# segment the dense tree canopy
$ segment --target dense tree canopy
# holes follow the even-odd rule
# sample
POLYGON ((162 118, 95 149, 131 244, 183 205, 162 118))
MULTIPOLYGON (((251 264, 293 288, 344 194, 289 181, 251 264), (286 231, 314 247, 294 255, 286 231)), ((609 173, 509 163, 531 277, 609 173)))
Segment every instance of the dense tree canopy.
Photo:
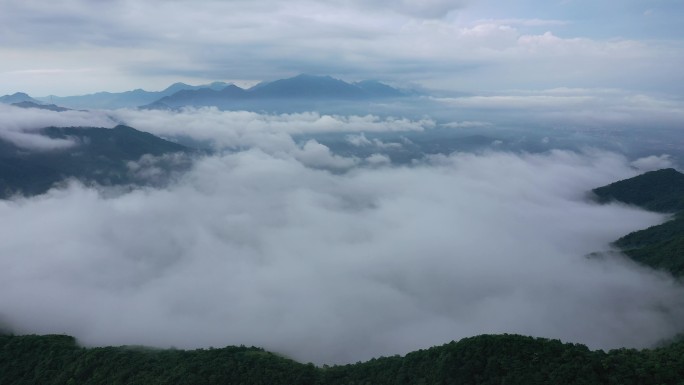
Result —
POLYGON ((218 349, 181 350, 171 349, 164 350, 133 347, 84 348, 77 345, 73 337, 59 335, 37 336, 20 336, 0 335, 0 384, 42 384, 46 385, 97 384, 299 384, 333 385, 375 384, 681 384, 684 378, 684 342, 675 342, 660 348, 649 350, 618 349, 607 352, 590 350, 584 345, 562 343, 557 340, 510 335, 483 335, 399 356, 378 358, 362 363, 320 368, 310 364, 302 364, 255 347, 229 347, 218 349))
POLYGON ((652 211, 673 213, 684 210, 684 175, 672 168, 669 168, 645 173, 636 177, 620 181, 591 190, 597 197, 599 202, 604 203, 612 201, 618 201, 638 206, 652 211))
POLYGON ((672 219, 662 224, 628 234, 615 241, 614 245, 635 261, 656 269, 667 271, 678 277, 684 275, 684 175, 673 169, 663 169, 656 171, 648 172, 641 175, 592 190, 599 202, 619 201, 625 203, 632 204, 649 210, 668 213, 675 213, 672 219))

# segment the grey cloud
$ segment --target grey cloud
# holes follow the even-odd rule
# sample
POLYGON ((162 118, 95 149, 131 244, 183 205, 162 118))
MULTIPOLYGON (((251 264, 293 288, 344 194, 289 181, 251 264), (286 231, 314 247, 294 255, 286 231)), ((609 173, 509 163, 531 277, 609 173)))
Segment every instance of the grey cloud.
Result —
POLYGON ((0 317, 19 332, 72 334, 88 345, 119 344, 189 347, 240 344, 258 345, 302 360, 320 363, 351 362, 374 356, 401 353, 480 333, 523 333, 586 343, 593 347, 646 346, 681 331, 684 308, 682 288, 667 277, 627 263, 623 258, 587 259, 584 254, 608 247, 608 242, 630 231, 658 223, 662 216, 616 205, 600 206, 584 201, 584 193, 590 188, 635 174, 625 158, 607 153, 581 154, 557 151, 542 155, 492 154, 439 156, 411 167, 358 167, 340 175, 302 165, 294 151, 270 155, 256 148, 232 154, 203 158, 182 180, 167 189, 143 189, 109 197, 77 184, 34 198, 0 202, 0 317))
POLYGON ((369 1, 347 0, 333 0, 333 2, 345 4, 350 4, 356 7, 366 7, 371 9, 384 11, 391 10, 396 12, 414 17, 423 18, 438 18, 444 16, 451 11, 463 8, 471 2, 467 0, 401 0, 397 1, 389 0, 375 0, 369 1))
MULTIPOLYGON (((521 114, 528 117, 533 114, 547 122, 564 122, 568 124, 609 127, 618 125, 643 127, 655 124, 671 127, 676 126, 684 117, 684 103, 678 98, 612 89, 571 89, 564 88, 536 91, 512 91, 490 95, 482 95, 451 98, 432 98, 437 102, 454 107, 475 111, 490 111, 497 115, 501 113, 512 115, 521 114)), ((459 123, 447 123, 447 127, 466 127, 459 123)))
POLYGON ((136 14, 136 7, 130 7, 130 2, 116 0, 108 1, 94 1, 72 0, 53 2, 48 2, 37 0, 28 0, 20 2, 5 2, 0 6, 3 11, 0 15, 4 32, 0 38, 4 46, 16 46, 67 47, 74 45, 85 44, 124 47, 136 46, 150 41, 151 36, 131 22, 131 18, 136 14))

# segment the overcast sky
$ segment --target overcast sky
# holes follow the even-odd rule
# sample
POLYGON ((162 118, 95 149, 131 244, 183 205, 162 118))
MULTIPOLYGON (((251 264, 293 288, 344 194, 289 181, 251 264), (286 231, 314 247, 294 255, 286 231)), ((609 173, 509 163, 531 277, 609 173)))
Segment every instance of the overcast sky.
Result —
POLYGON ((517 89, 582 88, 598 87, 680 95, 684 77, 680 68, 684 60, 684 0, 602 0, 527 0, 505 1, 483 0, 372 0, 306 0, 220 1, 216 0, 172 1, 150 0, 0 0, 0 95, 23 91, 35 96, 79 94, 98 91, 122 91, 137 88, 159 90, 178 80, 198 84, 214 80, 233 81, 240 85, 304 73, 332 75, 347 80, 373 78, 399 85, 477 92, 517 89))

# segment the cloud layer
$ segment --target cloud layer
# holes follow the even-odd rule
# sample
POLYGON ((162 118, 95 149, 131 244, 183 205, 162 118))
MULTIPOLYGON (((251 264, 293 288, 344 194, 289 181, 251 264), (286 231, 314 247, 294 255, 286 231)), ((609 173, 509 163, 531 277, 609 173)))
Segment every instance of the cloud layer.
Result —
POLYGON ((112 127, 116 125, 114 121, 103 113, 95 112, 73 111, 57 112, 34 108, 26 109, 0 103, 0 139, 8 141, 21 148, 31 150, 56 150, 65 149, 76 144, 74 141, 66 139, 54 139, 41 135, 36 131, 44 128, 53 126, 62 127, 112 127))
MULTIPOLYGON (((352 362, 383 354, 396 354, 481 333, 521 333, 585 343, 592 347, 647 346, 682 330, 684 289, 663 275, 642 269, 620 258, 587 259, 585 254, 607 248, 609 242, 630 231, 660 222, 661 216, 617 205, 599 206, 585 201, 586 190, 634 174, 626 159, 609 153, 578 154, 558 151, 541 155, 490 154, 438 156, 410 167, 387 167, 381 162, 340 174, 305 166, 297 152, 270 154, 258 149, 205 158, 169 189, 143 189, 112 196, 75 184, 39 197, 0 202, 0 320, 20 332, 73 334, 88 345, 121 344, 190 347, 236 344, 258 345, 302 360, 320 363, 352 362)), ((312 141, 302 151, 314 153, 320 150, 312 141)))

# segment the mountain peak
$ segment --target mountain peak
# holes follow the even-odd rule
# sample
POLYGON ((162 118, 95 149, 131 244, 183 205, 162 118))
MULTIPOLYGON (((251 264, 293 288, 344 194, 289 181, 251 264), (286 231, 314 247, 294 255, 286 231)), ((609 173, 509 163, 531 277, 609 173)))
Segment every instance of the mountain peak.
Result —
POLYGON ((360 88, 330 76, 321 76, 305 74, 301 74, 291 78, 281 79, 254 87, 249 90, 255 96, 266 98, 321 98, 344 99, 364 97, 364 93, 360 88))
POLYGON ((17 92, 11 95, 5 95, 0 97, 0 103, 11 104, 16 103, 29 102, 37 104, 41 104, 41 102, 31 97, 27 94, 23 92, 17 92))

